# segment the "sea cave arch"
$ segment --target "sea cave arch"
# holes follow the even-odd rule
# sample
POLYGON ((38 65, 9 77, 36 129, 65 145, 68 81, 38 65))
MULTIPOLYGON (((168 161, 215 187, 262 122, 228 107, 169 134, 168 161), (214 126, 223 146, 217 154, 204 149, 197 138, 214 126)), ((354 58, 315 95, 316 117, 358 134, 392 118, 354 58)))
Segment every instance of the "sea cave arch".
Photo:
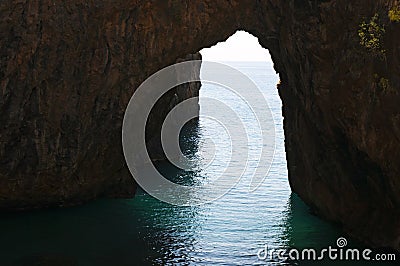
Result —
POLYGON ((399 24, 389 18, 387 13, 398 4, 396 0, 316 1, 297 0, 283 1, 268 0, 264 1, 112 1, 108 0, 80 3, 35 0, 25 4, 12 1, 1 1, 0 10, 6 14, 0 24, 3 36, 0 40, 1 129, 0 156, 0 208, 10 210, 72 205, 101 196, 132 196, 136 187, 124 162, 121 144, 121 127, 124 111, 134 90, 151 74, 181 58, 226 39, 237 30, 245 30, 257 37, 261 45, 269 50, 280 78, 279 92, 283 103, 285 139, 290 183, 293 190, 320 215, 343 226, 346 231, 367 243, 399 249, 400 166, 399 93, 399 24), (383 49, 375 51, 363 46, 359 36, 360 23, 369 21, 378 14, 378 24, 385 28, 380 44, 383 49), (385 51, 384 61, 378 54, 385 51))

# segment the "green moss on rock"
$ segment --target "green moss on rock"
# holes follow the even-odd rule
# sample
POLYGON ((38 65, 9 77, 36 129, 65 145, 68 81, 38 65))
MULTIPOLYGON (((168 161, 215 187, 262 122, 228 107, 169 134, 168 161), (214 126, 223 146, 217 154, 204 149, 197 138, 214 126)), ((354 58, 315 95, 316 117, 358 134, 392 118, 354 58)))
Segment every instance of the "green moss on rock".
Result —
POLYGON ((367 49, 372 52, 376 54, 381 56, 385 55, 385 50, 383 47, 383 36, 385 32, 384 26, 379 24, 379 15, 375 14, 369 21, 364 20, 359 26, 358 34, 360 39, 360 44, 367 49))

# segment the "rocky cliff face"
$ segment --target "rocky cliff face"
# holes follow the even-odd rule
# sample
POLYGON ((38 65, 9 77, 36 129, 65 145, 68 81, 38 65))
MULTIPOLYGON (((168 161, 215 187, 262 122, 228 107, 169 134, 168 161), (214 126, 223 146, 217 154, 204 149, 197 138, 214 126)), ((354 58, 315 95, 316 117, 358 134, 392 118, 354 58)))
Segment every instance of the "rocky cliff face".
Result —
MULTIPOLYGON (((187 83, 177 86, 170 90, 156 102, 147 120, 146 129, 146 142, 149 155, 152 160, 165 160, 166 156, 163 150, 161 142, 161 131, 163 123, 168 113, 177 105, 187 99, 194 97, 199 97, 199 92, 201 85, 201 81, 193 82, 187 83)), ((186 69, 187 73, 177 73, 175 70, 176 76, 176 80, 178 83, 179 75, 185 74, 193 80, 200 80, 201 59, 202 59, 200 52, 195 54, 190 54, 182 58, 177 59, 176 63, 187 61, 196 61, 194 62, 191 69, 186 69)), ((193 108, 193 110, 184 110, 188 112, 199 115, 200 106, 198 105, 187 107, 189 108, 193 108)))
POLYGON ((287 156, 291 187, 320 215, 343 226, 351 234, 373 245, 400 248, 400 109, 399 105, 400 63, 400 23, 387 15, 398 3, 394 0, 292 0, 284 1, 272 0, 258 1, 248 0, 162 1, 118 0, 74 1, 48 0, 16 1, 6 0, 0 2, 0 94, 0 208, 13 209, 72 204, 105 195, 122 196, 133 195, 134 184, 125 165, 121 145, 121 123, 125 108, 134 90, 147 76, 187 55, 226 39, 237 30, 243 29, 258 37, 261 44, 269 49, 281 79, 279 90, 283 104, 287 156))

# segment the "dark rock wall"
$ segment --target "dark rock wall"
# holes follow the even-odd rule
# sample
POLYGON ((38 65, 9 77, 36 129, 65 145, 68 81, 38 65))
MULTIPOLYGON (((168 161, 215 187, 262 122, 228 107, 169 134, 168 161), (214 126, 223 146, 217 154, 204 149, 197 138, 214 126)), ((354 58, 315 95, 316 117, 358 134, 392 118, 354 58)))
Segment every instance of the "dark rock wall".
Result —
POLYGON ((399 250, 400 230, 400 155, 400 109, 399 104, 400 64, 400 23, 388 20, 388 12, 397 2, 393 0, 330 0, 253 1, 248 0, 164 1, 115 0, 77 1, 46 0, 18 1, 5 0, 0 2, 0 111, 0 207, 10 209, 72 204, 103 195, 125 196, 133 194, 134 186, 124 162, 121 145, 121 123, 125 108, 134 90, 147 76, 187 55, 226 39, 238 29, 244 29, 258 37, 261 44, 269 49, 281 79, 279 90, 283 102, 285 136, 290 185, 319 215, 343 225, 348 232, 373 245, 394 247, 399 250), (385 31, 373 44, 380 44, 374 50, 360 44, 360 24, 364 21, 368 23, 378 14, 377 25, 385 31))
MULTIPOLYGON (((388 1, 309 1, 296 1, 292 2, 288 1, 286 8, 287 12, 281 24, 282 30, 277 41, 278 51, 271 49, 281 80, 279 91, 283 104, 285 138, 289 172, 289 180, 293 190, 320 215, 343 226, 348 232, 372 245, 390 246, 400 250, 400 190, 400 153, 399 116, 400 112, 399 93, 400 24, 388 20, 388 11, 392 2, 388 1), (381 41, 382 49, 386 50, 384 54, 361 46, 359 32, 362 21, 369 22, 375 14, 379 15, 378 25, 386 30, 381 41)), ((268 41, 264 46, 269 47, 268 41)))
MULTIPOLYGON (((182 58, 177 59, 176 63, 187 61, 194 61, 191 69, 188 68, 183 71, 187 73, 176 73, 176 81, 178 82, 179 78, 183 75, 192 79, 190 80, 199 80, 196 82, 184 83, 184 84, 174 87, 161 97, 154 105, 147 120, 146 127, 146 142, 149 155, 152 160, 165 160, 166 156, 162 148, 161 139, 161 131, 163 123, 168 113, 177 105, 187 99, 194 97, 199 97, 199 92, 201 85, 200 78, 201 60, 202 58, 200 53, 190 54, 182 58)), ((199 115, 200 108, 199 104, 192 106, 187 106, 192 110, 185 109, 185 112, 187 112, 199 115)))

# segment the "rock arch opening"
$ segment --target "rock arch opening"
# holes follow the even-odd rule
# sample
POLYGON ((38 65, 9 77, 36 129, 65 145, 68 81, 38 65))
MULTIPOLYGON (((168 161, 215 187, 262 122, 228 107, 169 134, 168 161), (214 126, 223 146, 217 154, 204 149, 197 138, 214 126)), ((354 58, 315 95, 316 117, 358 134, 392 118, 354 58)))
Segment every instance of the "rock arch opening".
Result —
POLYGON ((395 16, 399 1, 393 0, 265 1, 236 0, 228 1, 100 1, 89 1, 83 4, 63 3, 33 0, 26 4, 1 0, 0 9, 7 13, 0 26, 4 36, 0 41, 1 52, 0 77, 1 140, 0 145, 0 208, 13 210, 72 205, 102 196, 132 196, 135 186, 124 162, 120 134, 123 114, 133 92, 150 75, 161 68, 175 63, 178 57, 196 51, 227 38, 239 29, 244 29, 258 37, 261 44, 269 49, 281 80, 279 91, 283 104, 285 139, 290 184, 293 190, 320 215, 343 226, 349 232, 367 243, 399 249, 399 205, 400 146, 399 75, 399 24, 395 16), (380 39, 370 35, 360 25, 378 25, 380 39), (360 40, 360 35, 379 44, 378 52, 360 40))
MULTIPOLYGON (((211 61, 220 62, 238 70, 252 80, 260 91, 260 94, 249 94, 239 95, 240 91, 208 82, 203 76, 204 68, 209 66, 203 64, 200 73, 200 77, 202 84, 199 95, 200 105, 200 127, 204 132, 205 138, 221 140, 219 144, 213 143, 215 151, 220 154, 226 154, 225 159, 229 153, 229 136, 222 137, 225 130, 218 122, 223 125, 227 121, 211 121, 207 115, 214 115, 204 111, 208 104, 201 104, 211 98, 220 101, 228 106, 237 116, 236 120, 229 122, 238 128, 241 123, 246 129, 246 136, 242 137, 248 139, 247 148, 245 143, 238 144, 242 147, 236 151, 241 153, 241 160, 248 163, 247 179, 258 168, 270 169, 270 162, 259 160, 262 155, 261 149, 275 149, 275 161, 271 169, 275 173, 281 173, 282 179, 287 179, 286 158, 284 150, 284 141, 282 108, 282 104, 276 88, 279 80, 278 76, 273 68, 273 64, 268 50, 262 47, 255 36, 245 31, 237 31, 224 41, 217 44, 209 48, 204 48, 200 51, 203 62, 211 61), (253 112, 255 108, 263 112, 272 114, 273 124, 267 126, 274 128, 274 131, 267 132, 260 127, 257 114, 253 112), (263 142, 264 140, 262 134, 270 134, 275 138, 274 147, 267 147, 268 144, 263 142), (252 98, 259 96, 264 97, 265 101, 254 102, 252 98), (213 131, 214 136, 206 136, 213 131), (277 163, 281 168, 277 170, 277 163), (256 103, 257 106, 251 106, 256 103), (261 163, 257 165, 257 161, 261 163)), ((220 156, 219 166, 222 167, 221 163, 224 156, 220 156)), ((221 75, 228 75, 228 80, 230 73, 221 73, 221 75)), ((239 132, 228 132, 228 134, 238 134, 239 132)), ((240 175, 240 167, 235 174, 240 175)), ((223 120, 228 118, 219 116, 223 120)), ((269 174, 267 169, 264 174, 269 174)), ((261 121, 268 123, 265 119, 261 121)))

